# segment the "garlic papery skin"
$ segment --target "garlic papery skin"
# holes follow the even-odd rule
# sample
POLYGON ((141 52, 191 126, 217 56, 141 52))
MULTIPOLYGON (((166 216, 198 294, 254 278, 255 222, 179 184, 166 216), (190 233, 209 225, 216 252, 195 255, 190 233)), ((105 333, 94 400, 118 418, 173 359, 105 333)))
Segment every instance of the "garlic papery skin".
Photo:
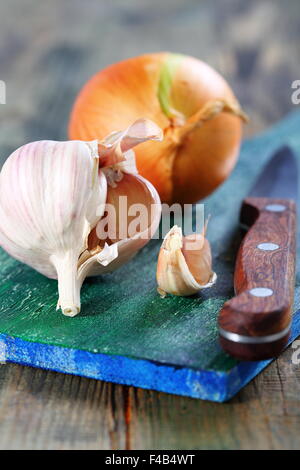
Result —
POLYGON ((167 293, 179 296, 187 296, 197 293, 199 290, 211 287, 215 283, 217 278, 216 274, 212 271, 211 262, 211 253, 209 243, 202 234, 193 234, 186 237, 183 237, 181 228, 175 225, 166 235, 162 244, 159 254, 157 268, 157 274, 158 292, 163 298, 167 293))
MULTIPOLYGON (((146 120, 139 120, 123 132, 115 132, 102 142, 96 140, 91 142, 72 141, 66 142, 44 141, 30 143, 16 150, 5 162, 0 175, 0 244, 11 256, 35 269, 47 277, 58 280, 58 291, 59 297, 57 307, 61 309, 64 315, 74 317, 80 310, 80 290, 85 277, 104 273, 116 269, 133 257, 139 249, 148 242, 158 226, 161 213, 161 205, 157 192, 150 183, 137 175, 134 154, 132 147, 148 139, 161 139, 161 130, 153 123, 146 120), (133 235, 129 233, 121 238, 109 239, 97 228, 101 226, 108 203, 112 204, 118 212, 118 199, 123 193, 131 204, 141 203, 149 209, 154 208, 147 226, 133 235)), ((125 220, 125 224, 131 222, 126 213, 121 213, 121 220, 125 220)))

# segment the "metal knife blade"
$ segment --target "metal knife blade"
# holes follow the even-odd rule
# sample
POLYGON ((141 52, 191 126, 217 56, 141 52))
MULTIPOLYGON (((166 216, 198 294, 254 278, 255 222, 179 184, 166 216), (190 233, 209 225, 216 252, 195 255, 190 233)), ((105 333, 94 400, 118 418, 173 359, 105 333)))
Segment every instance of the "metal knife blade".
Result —
POLYGON ((278 150, 263 169, 251 190, 248 197, 267 197, 287 199, 297 199, 298 183, 298 171, 296 158, 290 147, 284 146, 278 150))

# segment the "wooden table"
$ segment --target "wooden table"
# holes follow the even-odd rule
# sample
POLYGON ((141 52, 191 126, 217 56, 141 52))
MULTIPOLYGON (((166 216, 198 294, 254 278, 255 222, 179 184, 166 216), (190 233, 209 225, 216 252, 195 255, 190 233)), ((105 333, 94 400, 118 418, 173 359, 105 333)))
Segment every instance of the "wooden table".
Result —
MULTIPOLYGON (((252 136, 296 107, 291 104, 291 82, 299 78, 299 47, 300 13, 298 0, 280 1, 229 0, 225 1, 169 0, 135 0, 107 2, 96 0, 71 0, 44 2, 29 0, 10 0, 0 6, 0 79, 7 83, 7 105, 0 105, 0 154, 2 161, 16 148, 26 142, 41 139, 65 140, 69 112, 76 93, 87 78, 101 67, 126 57, 157 50, 169 50, 187 53, 206 60, 226 76, 252 120, 245 133, 252 136)), ((127 387, 10 364, 0 366, 0 449, 296 449, 300 447, 300 366, 291 362, 293 349, 289 348, 285 353, 227 404, 217 404, 127 387)))

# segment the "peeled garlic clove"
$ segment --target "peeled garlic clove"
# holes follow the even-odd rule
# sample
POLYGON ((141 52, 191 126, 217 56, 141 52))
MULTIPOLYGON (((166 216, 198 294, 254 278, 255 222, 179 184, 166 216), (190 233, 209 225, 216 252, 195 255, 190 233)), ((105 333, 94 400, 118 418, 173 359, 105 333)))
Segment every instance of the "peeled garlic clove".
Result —
POLYGON ((212 271, 211 262, 211 252, 209 243, 203 234, 195 234, 183 237, 181 228, 175 225, 166 235, 159 253, 157 269, 157 274, 158 292, 164 297, 167 293, 182 296, 192 295, 202 289, 210 287, 216 282, 217 275, 212 271))

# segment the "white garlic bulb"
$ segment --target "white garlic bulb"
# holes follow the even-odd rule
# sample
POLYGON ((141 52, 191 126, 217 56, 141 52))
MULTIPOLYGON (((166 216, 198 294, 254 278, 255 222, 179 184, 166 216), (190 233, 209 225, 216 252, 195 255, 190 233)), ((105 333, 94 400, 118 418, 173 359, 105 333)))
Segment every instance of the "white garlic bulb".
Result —
MULTIPOLYGON (((66 316, 75 316, 80 310, 80 290, 85 277, 116 269, 131 258, 152 237, 158 226, 161 212, 159 196, 151 184, 137 174, 132 147, 148 139, 161 140, 162 136, 161 130, 151 121, 140 119, 123 132, 115 132, 103 141, 82 142, 78 141, 61 142, 49 141, 34 142, 23 146, 14 152, 5 162, 0 175, 0 244, 11 256, 32 267, 47 277, 57 279, 59 296, 58 305, 66 316), (129 199, 128 205, 141 202, 152 208, 152 216, 143 232, 138 232, 132 237, 126 236, 121 239, 102 239, 101 224, 108 203, 117 205, 121 192, 129 199)), ((124 212, 118 219, 127 222, 128 216, 124 212)))

